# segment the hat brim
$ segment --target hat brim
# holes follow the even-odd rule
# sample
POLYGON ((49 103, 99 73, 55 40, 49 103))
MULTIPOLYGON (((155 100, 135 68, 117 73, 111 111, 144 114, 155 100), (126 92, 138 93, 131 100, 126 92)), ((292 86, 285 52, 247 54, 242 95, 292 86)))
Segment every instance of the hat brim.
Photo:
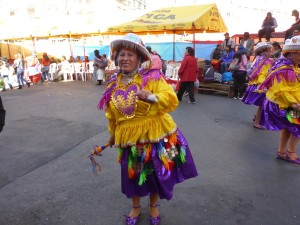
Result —
POLYGON ((300 45, 295 45, 297 46, 283 46, 282 52, 284 53, 285 52, 300 52, 300 45))
POLYGON ((256 54, 260 52, 264 49, 272 48, 272 45, 270 44, 265 44, 267 45, 263 45, 255 48, 254 53, 256 54))
POLYGON ((112 52, 118 52, 121 48, 130 49, 131 49, 138 52, 141 56, 141 63, 146 61, 149 60, 151 61, 151 56, 147 49, 144 47, 143 46, 131 41, 122 39, 118 39, 111 42, 110 47, 112 52))

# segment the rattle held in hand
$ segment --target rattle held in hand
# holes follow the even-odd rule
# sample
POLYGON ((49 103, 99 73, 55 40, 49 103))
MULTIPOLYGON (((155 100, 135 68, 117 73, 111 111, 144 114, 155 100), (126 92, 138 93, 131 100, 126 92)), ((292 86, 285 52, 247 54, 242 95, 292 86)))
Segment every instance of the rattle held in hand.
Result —
POLYGON ((109 143, 104 144, 106 145, 100 146, 96 145, 92 151, 92 153, 88 156, 91 161, 92 165, 92 170, 94 174, 95 175, 96 175, 101 171, 101 167, 96 161, 94 158, 94 156, 102 156, 102 154, 101 154, 104 149, 109 146, 109 143))

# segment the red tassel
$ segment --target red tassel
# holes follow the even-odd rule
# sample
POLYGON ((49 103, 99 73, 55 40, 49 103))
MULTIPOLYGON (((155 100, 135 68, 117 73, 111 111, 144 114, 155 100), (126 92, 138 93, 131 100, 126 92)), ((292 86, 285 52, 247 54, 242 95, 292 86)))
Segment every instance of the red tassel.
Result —
POLYGON ((172 171, 172 170, 175 165, 174 161, 170 161, 168 162, 169 166, 169 170, 172 171))
POLYGON ((167 149, 171 148, 171 146, 169 142, 165 142, 165 148, 167 149))

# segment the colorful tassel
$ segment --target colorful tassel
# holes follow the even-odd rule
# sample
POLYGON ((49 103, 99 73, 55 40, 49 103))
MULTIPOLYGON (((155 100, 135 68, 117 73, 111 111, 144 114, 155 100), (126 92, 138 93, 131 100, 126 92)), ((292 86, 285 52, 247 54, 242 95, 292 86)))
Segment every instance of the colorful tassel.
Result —
POLYGON ((135 162, 137 159, 137 151, 136 146, 132 146, 131 149, 132 157, 133 155, 135 162))
POLYGON ((135 172, 134 172, 133 168, 128 168, 128 175, 129 179, 134 179, 136 176, 135 172))
POLYGON ((94 157, 95 156, 101 156, 102 151, 107 147, 109 146, 109 143, 106 143, 106 144, 102 146, 98 146, 96 145, 92 151, 92 153, 88 156, 91 162, 92 166, 92 171, 94 175, 98 175, 101 170, 101 167, 97 162, 94 157))
POLYGON ((135 172, 133 168, 133 162, 134 164, 133 156, 130 154, 128 158, 128 177, 131 179, 135 178, 136 174, 135 176, 135 172))
POLYGON ((98 155, 97 156, 101 155, 102 151, 107 147, 109 146, 109 143, 104 144, 106 145, 100 146, 96 145, 92 151, 93 156, 94 155, 98 155))
POLYGON ((185 155, 186 157, 186 151, 184 147, 182 145, 180 148, 180 153, 179 154, 181 162, 184 163, 186 162, 185 155))
POLYGON ((98 175, 99 174, 101 170, 101 166, 97 163, 92 154, 90 155, 89 156, 89 157, 91 161, 92 167, 92 171, 94 175, 98 175))
POLYGON ((118 150, 117 162, 120 163, 121 161, 123 150, 123 149, 119 147, 118 150))
POLYGON ((168 160, 167 161, 166 157, 162 156, 160 156, 161 161, 166 169, 169 170, 170 170, 168 160))
POLYGON ((174 166, 175 166, 175 162, 173 161, 169 161, 168 164, 169 170, 172 171, 174 166))
POLYGON ((149 161, 150 159, 151 154, 152 150, 152 145, 151 144, 147 144, 145 148, 145 160, 144 158, 145 163, 149 161))
POLYGON ((176 132, 172 134, 169 138, 169 143, 172 144, 176 145, 177 143, 177 133, 176 132))
POLYGON ((145 181, 146 183, 147 177, 147 176, 151 174, 153 171, 153 169, 152 168, 148 168, 146 165, 141 173, 140 172, 139 180, 138 184, 141 186, 145 181))
POLYGON ((299 118, 293 118, 290 113, 290 112, 287 111, 286 113, 286 117, 290 123, 291 123, 295 124, 300 125, 300 121, 299 118))

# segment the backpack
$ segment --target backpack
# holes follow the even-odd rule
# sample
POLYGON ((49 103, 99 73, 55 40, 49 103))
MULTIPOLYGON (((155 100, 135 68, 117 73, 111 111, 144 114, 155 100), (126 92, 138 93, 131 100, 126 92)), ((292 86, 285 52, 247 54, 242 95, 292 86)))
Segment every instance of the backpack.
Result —
POLYGON ((239 70, 240 66, 239 60, 240 59, 236 58, 234 59, 233 59, 229 66, 230 71, 235 71, 239 70))
POLYGON ((212 65, 205 65, 204 70, 203 77, 204 75, 204 82, 206 83, 210 83, 214 82, 214 69, 212 65))

